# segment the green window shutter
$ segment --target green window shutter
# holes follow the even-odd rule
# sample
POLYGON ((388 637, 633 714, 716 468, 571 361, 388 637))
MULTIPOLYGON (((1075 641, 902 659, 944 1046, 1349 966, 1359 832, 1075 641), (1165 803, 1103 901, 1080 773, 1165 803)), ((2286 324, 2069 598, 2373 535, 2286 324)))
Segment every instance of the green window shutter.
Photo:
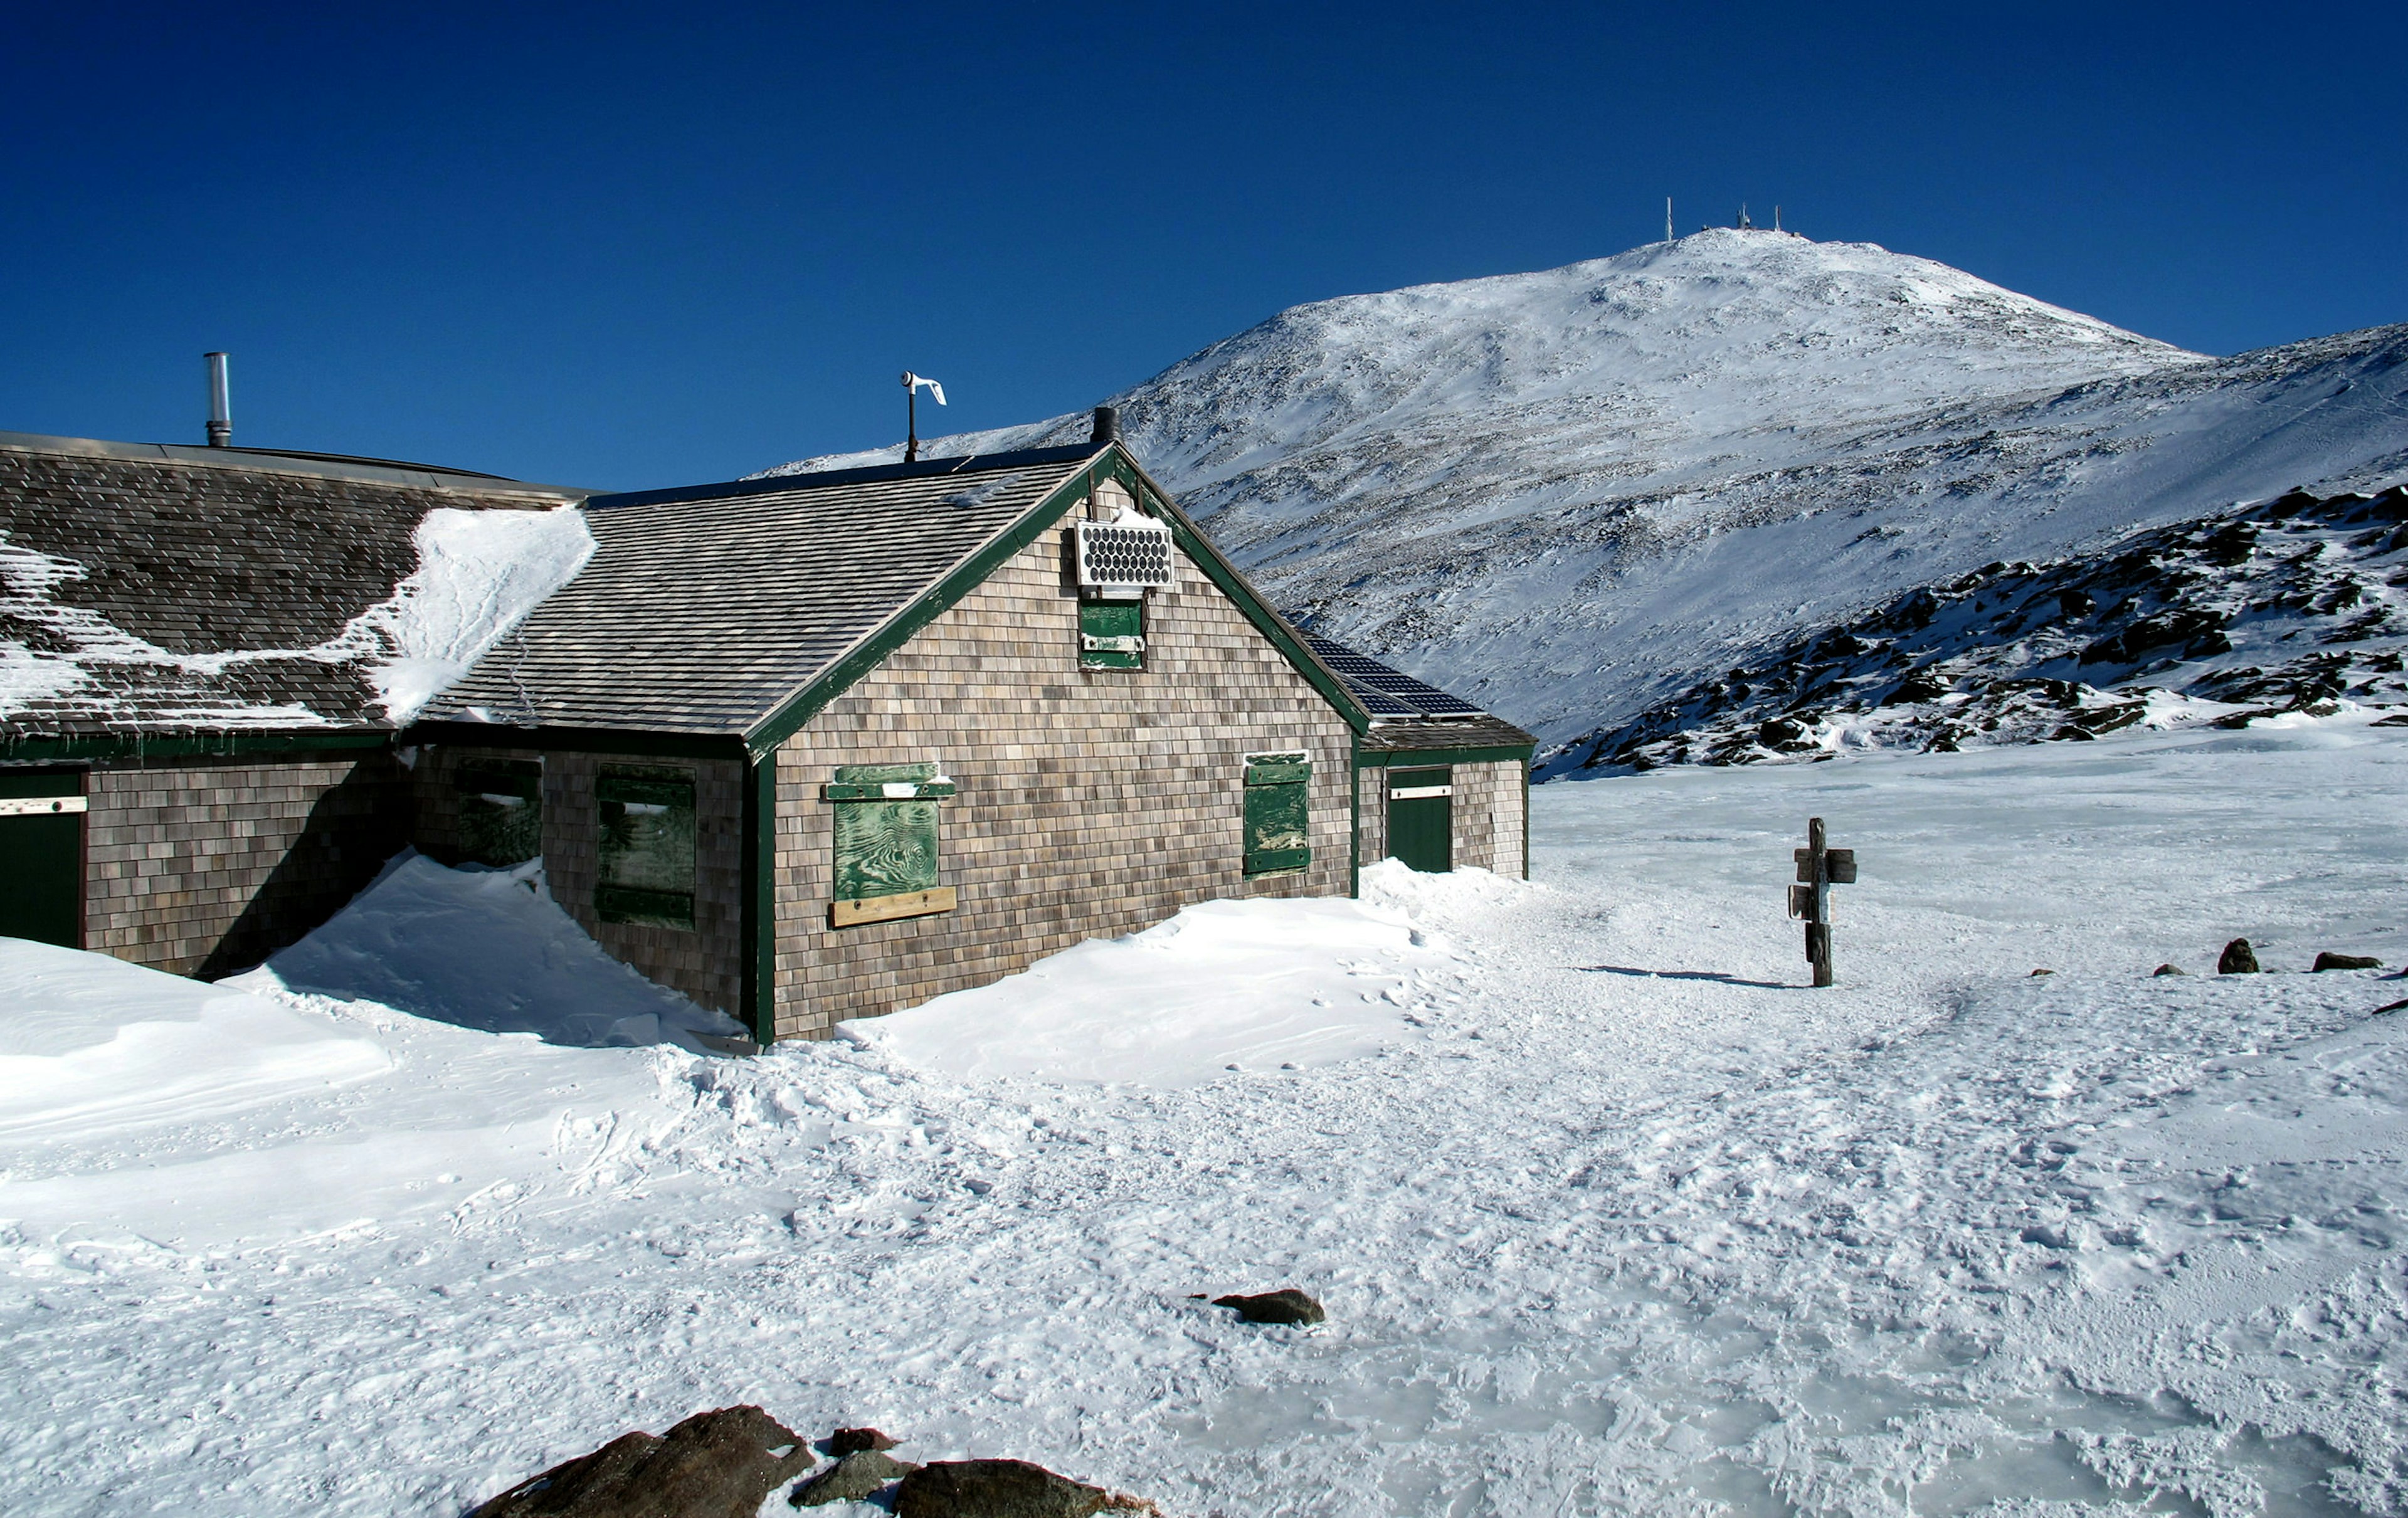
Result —
POLYGON ((1243 809, 1244 872, 1248 877, 1306 869, 1311 864, 1310 833, 1311 765, 1305 753, 1250 754, 1246 763, 1243 809))
POLYGON ((834 805, 834 896, 842 901, 867 900, 936 889, 939 870, 939 804, 934 795, 951 794, 952 787, 938 780, 934 764, 837 766, 835 782, 825 789, 834 805), (912 799, 891 799, 881 795, 886 787, 909 784, 920 794, 912 799))
POLYGON ((467 757, 453 769, 452 785, 457 795, 459 845, 465 860, 494 866, 514 866, 538 857, 542 851, 542 766, 538 761, 467 757))
POLYGON ((596 779, 595 791, 600 824, 599 873, 595 895, 596 914, 604 921, 691 930, 695 927, 695 783, 691 772, 670 766, 605 766, 596 779))
POLYGON ((1083 601, 1080 603, 1080 666, 1085 669, 1140 669, 1144 667, 1145 637, 1144 602, 1140 601, 1083 601))

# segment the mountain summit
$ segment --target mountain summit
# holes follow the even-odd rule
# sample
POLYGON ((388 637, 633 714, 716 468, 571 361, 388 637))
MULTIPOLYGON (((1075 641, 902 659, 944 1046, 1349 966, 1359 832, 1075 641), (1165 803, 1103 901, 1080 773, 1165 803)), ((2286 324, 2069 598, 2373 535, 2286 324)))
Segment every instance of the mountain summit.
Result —
MULTIPOLYGON (((1902 592, 2002 559, 2048 555, 2303 483, 2347 486, 2408 468, 2401 428, 2408 328, 2386 328, 2222 360, 2187 352, 1907 254, 1769 231, 1719 229, 1553 270, 1314 302, 1282 312, 1115 397, 1130 442, 1244 568, 1335 636, 1379 652, 1557 740, 1620 720, 1712 670, 1902 592)), ((1083 438, 1082 415, 925 444, 939 456, 1083 438)), ((843 466, 894 456, 891 451, 805 461, 771 473, 843 466)))

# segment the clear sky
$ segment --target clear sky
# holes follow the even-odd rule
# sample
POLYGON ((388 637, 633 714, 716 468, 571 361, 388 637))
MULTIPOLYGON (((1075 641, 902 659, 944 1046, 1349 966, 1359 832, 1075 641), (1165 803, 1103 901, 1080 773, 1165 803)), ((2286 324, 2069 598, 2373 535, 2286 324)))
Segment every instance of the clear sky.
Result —
POLYGON ((799 456, 898 441, 904 367, 944 380, 953 403, 924 432, 1001 425, 1082 408, 1291 304, 1327 296, 1556 265, 1658 239, 1668 193, 1684 234, 1749 208, 1815 238, 1881 242, 2183 346, 2221 353, 2408 318, 2408 132, 2401 109, 2408 6, 2026 5, 1154 6, 412 6, 31 5, 0 12, 0 146, 11 188, 0 223, 0 430, 200 442, 205 349, 233 352, 236 443, 436 461, 547 481, 624 488, 719 480, 799 456))

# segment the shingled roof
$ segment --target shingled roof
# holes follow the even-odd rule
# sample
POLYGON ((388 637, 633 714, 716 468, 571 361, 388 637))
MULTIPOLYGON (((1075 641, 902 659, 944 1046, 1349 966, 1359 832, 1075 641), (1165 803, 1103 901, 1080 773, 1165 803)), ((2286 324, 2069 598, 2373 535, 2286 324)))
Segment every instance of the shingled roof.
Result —
POLYGON ((1299 635, 1315 656, 1337 675, 1370 713, 1371 724, 1361 739, 1364 750, 1413 752, 1536 747, 1533 736, 1472 704, 1315 632, 1299 635))
POLYGON ((1009 532, 1109 446, 1081 446, 592 498, 586 510, 598 551, 572 582, 552 595, 424 713, 426 720, 738 738, 751 734, 866 639, 1009 532))
POLYGON ((294 729, 375 729, 388 726, 366 671, 381 651, 362 640, 334 647, 352 621, 388 598, 418 565, 414 530, 436 508, 553 508, 584 494, 423 466, 259 452, 0 434, 0 756, 30 739, 197 735, 294 729))

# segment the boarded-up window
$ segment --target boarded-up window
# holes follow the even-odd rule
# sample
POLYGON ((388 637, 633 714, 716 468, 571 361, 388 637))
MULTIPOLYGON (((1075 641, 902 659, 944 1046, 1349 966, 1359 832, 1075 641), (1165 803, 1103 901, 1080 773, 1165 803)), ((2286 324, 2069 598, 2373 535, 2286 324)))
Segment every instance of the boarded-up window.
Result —
POLYGON ((938 884, 939 852, 937 766, 932 764, 838 766, 830 792, 834 813, 834 895, 840 900, 861 901, 930 891, 938 884))
POLYGON ((537 858, 542 852, 542 766, 539 761, 465 757, 454 766, 452 783, 458 801, 458 836, 461 853, 466 861, 497 866, 514 866, 537 858))
POLYGON ((1083 669, 1139 669, 1145 666, 1144 604, 1141 600, 1121 601, 1082 601, 1080 604, 1080 663, 1083 669))
POLYGON ((672 766, 604 766, 595 781, 600 837, 595 908, 600 920, 690 930, 695 926, 695 784, 691 772, 672 766))
POLYGON ((1243 872, 1251 876, 1306 869, 1311 864, 1310 835, 1311 765, 1304 752, 1248 754, 1244 772, 1243 872))

